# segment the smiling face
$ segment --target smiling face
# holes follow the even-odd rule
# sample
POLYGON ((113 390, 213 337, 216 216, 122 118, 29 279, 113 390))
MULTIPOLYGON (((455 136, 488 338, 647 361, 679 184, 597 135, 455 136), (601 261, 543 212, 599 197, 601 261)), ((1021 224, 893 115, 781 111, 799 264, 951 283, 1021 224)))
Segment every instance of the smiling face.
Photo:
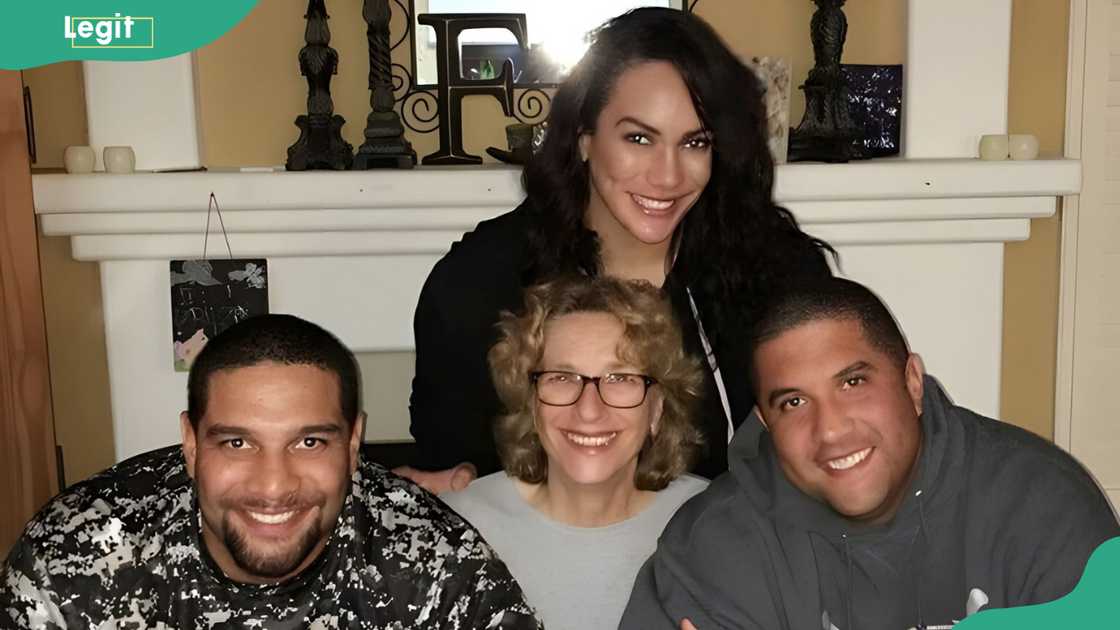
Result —
MULTIPOLYGON (((633 488, 639 453, 651 431, 656 432, 656 424, 661 414, 662 400, 658 385, 651 386, 642 404, 628 409, 613 408, 603 403, 593 383, 587 383, 579 399, 570 406, 553 406, 536 402, 537 428, 541 443, 548 459, 548 484, 594 485, 633 488)), ((618 356, 619 345, 622 340, 623 325, 615 316, 604 313, 571 313, 551 320, 545 325, 543 358, 538 369, 567 371, 590 376, 601 376, 608 373, 643 373, 642 367, 624 362, 618 356)))
POLYGON ((341 416, 338 378, 334 373, 311 365, 292 365, 267 362, 251 366, 216 371, 210 377, 206 412, 194 429, 185 411, 182 416, 183 448, 189 474, 195 482, 202 516, 202 535, 208 551, 225 574, 236 581, 251 583, 277 582, 297 574, 317 558, 337 522, 357 460, 361 431, 361 417, 351 422, 341 416))
POLYGON ((916 465, 921 436, 922 371, 918 357, 910 355, 904 367, 868 342, 857 319, 822 319, 802 324, 760 344, 755 352, 759 408, 769 430, 782 467, 788 479, 803 492, 825 502, 842 515, 857 520, 875 523, 888 521, 899 507, 916 465))
POLYGON ((618 77, 608 101, 598 117, 595 129, 580 136, 580 151, 590 170, 591 187, 586 219, 588 226, 605 239, 631 239, 646 244, 666 244, 679 224, 703 191, 711 176, 711 140, 696 112, 688 89, 675 67, 665 61, 648 61, 631 66, 618 77))

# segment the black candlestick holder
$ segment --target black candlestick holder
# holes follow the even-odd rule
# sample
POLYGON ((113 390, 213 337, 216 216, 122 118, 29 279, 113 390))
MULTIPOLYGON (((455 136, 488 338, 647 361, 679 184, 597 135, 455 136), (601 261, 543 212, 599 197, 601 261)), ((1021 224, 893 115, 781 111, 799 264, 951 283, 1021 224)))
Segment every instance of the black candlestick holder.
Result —
POLYGON ((302 75, 307 78, 309 92, 307 102, 308 114, 298 116, 294 123, 300 130, 300 137, 288 150, 287 169, 297 171, 317 169, 346 170, 353 162, 352 146, 342 138, 341 130, 345 122, 343 117, 333 113, 333 103, 329 89, 331 78, 337 71, 339 53, 329 46, 330 34, 324 0, 309 0, 306 14, 305 45, 299 52, 299 61, 302 75))
POLYGON ((394 107, 395 103, 392 85, 392 65, 390 39, 390 26, 391 14, 388 0, 363 0, 363 17, 367 23, 367 34, 370 66, 368 78, 371 109, 364 132, 365 140, 354 159, 353 170, 362 170, 384 167, 395 168, 412 168, 416 164, 417 156, 411 145, 404 137, 404 127, 394 107))
POLYGON ((866 159, 855 140, 861 136, 861 131, 852 120, 848 108, 848 86, 840 64, 847 28, 847 21, 842 9, 845 0, 814 0, 818 7, 812 18, 810 28, 815 64, 801 88, 804 92, 806 105, 803 118, 798 127, 791 132, 788 155, 788 162, 805 161, 844 162, 854 159, 866 159))

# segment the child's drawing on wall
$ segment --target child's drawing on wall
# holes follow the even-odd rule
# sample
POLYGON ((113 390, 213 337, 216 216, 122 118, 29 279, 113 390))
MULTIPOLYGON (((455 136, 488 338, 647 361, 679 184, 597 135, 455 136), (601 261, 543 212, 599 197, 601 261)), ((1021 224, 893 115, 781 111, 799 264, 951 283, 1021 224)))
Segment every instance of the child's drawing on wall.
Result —
POLYGON ((170 274, 174 364, 176 371, 188 371, 193 360, 210 339, 239 321, 268 312, 267 263, 265 259, 229 259, 225 260, 174 260, 170 262, 170 274))

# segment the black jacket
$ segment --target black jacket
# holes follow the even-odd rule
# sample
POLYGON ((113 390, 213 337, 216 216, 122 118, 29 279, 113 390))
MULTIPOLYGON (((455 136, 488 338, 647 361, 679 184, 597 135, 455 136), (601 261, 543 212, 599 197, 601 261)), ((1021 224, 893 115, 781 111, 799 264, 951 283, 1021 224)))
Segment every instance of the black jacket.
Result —
POLYGON ((893 629, 950 625, 980 607, 998 608, 1046 602, 1065 595, 1075 586, 1093 549, 1120 532, 1114 513, 1094 481, 1072 457, 1049 443, 1017 427, 980 416, 952 404, 933 378, 926 377, 922 419, 923 443, 916 477, 893 522, 880 526, 858 526, 792 486, 781 471, 768 435, 754 442, 736 437, 731 446, 731 470, 683 506, 667 527, 654 554, 641 569, 620 628, 624 630, 676 630, 684 617, 701 629, 893 629))
MULTIPOLYGON (((503 411, 489 376, 487 353, 497 339, 496 324, 502 311, 518 311, 522 306, 522 278, 528 259, 527 242, 531 219, 527 201, 511 212, 479 224, 474 231, 465 234, 433 268, 421 292, 414 319, 416 366, 410 401, 411 433, 416 441, 417 459, 413 464, 422 469, 444 469, 467 460, 475 464, 481 476, 501 469, 492 433, 492 421, 503 411)), ((705 369, 705 392, 698 417, 707 447, 692 472, 711 478, 727 469, 726 439, 727 421, 711 371, 705 369)), ((746 321, 743 335, 724 335, 722 345, 714 348, 727 391, 735 427, 740 426, 755 403, 748 383, 746 321)), ((687 348, 694 356, 704 356, 698 332, 683 285, 668 280, 666 284, 687 348)), ((804 248, 790 253, 789 266, 792 273, 829 274, 824 256, 806 240, 804 248)), ((699 311, 705 312, 704 296, 695 295, 699 311)), ((746 428, 756 435, 761 428, 754 422, 746 428)))

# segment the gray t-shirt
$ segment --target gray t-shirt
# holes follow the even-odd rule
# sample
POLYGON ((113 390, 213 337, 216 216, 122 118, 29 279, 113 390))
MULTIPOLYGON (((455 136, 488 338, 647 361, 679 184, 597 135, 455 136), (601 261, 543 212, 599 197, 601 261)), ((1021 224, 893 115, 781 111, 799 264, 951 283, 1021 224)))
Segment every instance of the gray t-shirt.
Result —
POLYGON ((692 475, 682 476, 660 491, 643 511, 630 519, 604 527, 582 528, 553 521, 529 505, 520 494, 514 482, 502 471, 479 479, 460 492, 441 495, 442 499, 477 528, 505 563, 548 630, 595 630, 617 628, 627 602, 638 570, 655 549, 657 538, 680 505, 707 487, 708 481, 692 475))

